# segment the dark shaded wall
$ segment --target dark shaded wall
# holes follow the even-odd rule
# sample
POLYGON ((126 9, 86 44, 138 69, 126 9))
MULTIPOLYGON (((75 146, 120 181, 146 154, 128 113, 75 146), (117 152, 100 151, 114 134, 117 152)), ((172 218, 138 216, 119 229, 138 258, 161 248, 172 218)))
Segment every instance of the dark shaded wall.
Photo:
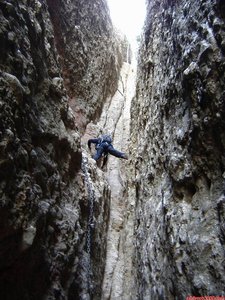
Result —
POLYGON ((224 227, 225 197, 224 193, 225 161, 225 86, 224 82, 225 56, 225 7, 223 1, 166 1, 148 0, 147 17, 139 55, 137 90, 136 97, 132 104, 131 129, 131 152, 132 162, 135 166, 132 183, 135 187, 136 199, 136 223, 135 227, 136 249, 135 266, 137 286, 137 299, 185 299, 186 295, 225 295, 224 256, 224 227))
MULTIPOLYGON (((91 86, 99 91, 94 95, 109 95, 114 87, 108 90, 106 86, 110 76, 116 80, 115 70, 119 69, 112 54, 107 55, 107 64, 105 52, 103 58, 98 57, 101 37, 108 48, 116 47, 114 41, 110 42, 110 25, 103 0, 100 8, 105 17, 99 16, 102 35, 96 43, 89 42, 90 29, 95 26, 96 16, 90 8, 85 16, 81 16, 84 6, 99 6, 95 0, 90 3, 73 1, 67 2, 54 1, 54 10, 52 1, 6 1, 2 0, 0 6, 0 156, 0 298, 12 300, 34 299, 88 299, 87 283, 88 267, 85 263, 86 254, 86 234, 88 214, 88 195, 84 183, 84 176, 81 171, 81 162, 80 135, 75 122, 79 125, 68 105, 71 94, 76 93, 80 95, 82 89, 88 88, 90 82, 80 87, 82 78, 92 74, 88 69, 91 64, 99 66, 99 60, 103 61, 100 75, 95 74, 91 86), (86 42, 86 51, 92 50, 92 60, 83 58, 77 45, 82 37, 86 42), (78 27, 83 17, 88 27, 79 29, 72 26, 77 22, 78 27), (63 24, 63 30, 70 32, 69 36, 55 26, 64 20, 67 24, 63 24), (107 78, 100 87, 94 85, 102 81, 104 71, 107 78), (108 64, 113 68, 112 73, 108 73, 108 64), (71 15, 67 15, 68 10, 72 11, 71 15), (62 17, 61 9, 66 13, 62 17), (86 60, 84 68, 82 59, 86 60), (70 42, 62 42, 67 38, 70 42), (73 44, 74 48, 66 48, 73 44), (52 17, 52 24, 49 12, 52 17)), ((93 241, 96 251, 93 257, 93 263, 99 267, 92 269, 95 280, 93 288, 98 299, 100 295, 104 267, 105 247, 103 246, 106 236, 108 213, 108 186, 102 183, 95 201, 94 216, 97 220, 100 214, 104 226, 97 224, 93 241)), ((96 99, 88 100, 96 107, 86 111, 89 117, 97 114, 100 105, 96 99)))

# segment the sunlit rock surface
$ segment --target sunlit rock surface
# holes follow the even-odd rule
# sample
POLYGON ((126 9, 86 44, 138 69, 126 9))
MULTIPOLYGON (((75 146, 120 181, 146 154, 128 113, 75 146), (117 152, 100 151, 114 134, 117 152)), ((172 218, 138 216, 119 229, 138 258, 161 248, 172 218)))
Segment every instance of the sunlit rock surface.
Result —
MULTIPOLYGON (((110 189, 109 223, 107 236, 104 278, 102 285, 102 293, 101 300, 112 299, 130 299, 132 294, 133 280, 132 269, 133 241, 133 223, 134 203, 129 203, 135 198, 128 199, 129 190, 127 185, 129 178, 128 167, 129 169, 129 161, 116 158, 116 157, 109 155, 106 166, 102 166, 103 162, 101 160, 96 164, 105 172, 101 174, 108 182, 110 189)), ((87 152, 87 141, 89 138, 98 137, 101 131, 111 135, 113 139, 113 146, 120 151, 128 153, 129 136, 130 132, 130 109, 131 101, 134 95, 135 89, 135 71, 132 65, 124 63, 122 67, 117 91, 113 97, 109 97, 104 105, 102 114, 97 124, 91 123, 88 124, 84 135, 82 139, 82 148, 87 152)), ((95 153, 94 146, 91 154, 95 153)))
POLYGON ((184 299, 189 295, 225 295, 224 256, 224 211, 225 199, 224 194, 225 148, 225 101, 224 96, 225 46, 225 7, 223 1, 148 1, 148 10, 139 58, 137 91, 136 97, 132 103, 131 124, 131 134, 132 164, 135 168, 131 186, 136 195, 135 222, 135 264, 137 288, 135 299, 184 299))
MULTIPOLYGON (((129 175, 128 170, 129 162, 110 156, 109 157, 106 175, 111 191, 111 200, 110 213, 109 228, 107 236, 107 251, 105 272, 102 290, 102 299, 120 299, 129 298, 133 284, 131 272, 132 268, 133 240, 133 206, 130 202, 128 196, 128 188, 127 183, 129 179, 129 175)), ((128 153, 128 149, 130 130, 130 109, 131 101, 134 95, 135 89, 135 72, 132 65, 125 63, 121 70, 121 74, 117 92, 112 99, 110 103, 106 103, 104 110, 105 114, 102 114, 99 124, 104 127, 106 131, 110 132, 113 136, 113 144, 116 149, 128 153)))

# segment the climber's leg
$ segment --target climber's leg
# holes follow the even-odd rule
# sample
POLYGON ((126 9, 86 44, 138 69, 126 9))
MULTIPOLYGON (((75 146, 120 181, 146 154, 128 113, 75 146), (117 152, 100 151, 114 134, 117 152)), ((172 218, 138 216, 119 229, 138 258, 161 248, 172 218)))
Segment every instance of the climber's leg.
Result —
POLYGON ((93 157, 93 159, 97 161, 100 157, 101 158, 102 155, 104 151, 105 150, 101 147, 100 146, 97 150, 97 151, 93 157))
POLYGON ((107 162, 108 158, 108 153, 105 152, 103 158, 102 169, 104 167, 107 162))
POLYGON ((109 153, 114 156, 119 158, 128 159, 127 155, 124 153, 117 150, 111 145, 110 145, 107 150, 108 152, 109 153))

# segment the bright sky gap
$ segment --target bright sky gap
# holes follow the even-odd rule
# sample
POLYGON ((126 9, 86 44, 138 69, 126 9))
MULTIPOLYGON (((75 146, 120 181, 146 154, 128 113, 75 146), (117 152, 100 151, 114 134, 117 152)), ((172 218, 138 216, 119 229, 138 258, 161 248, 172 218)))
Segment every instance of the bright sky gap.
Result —
POLYGON ((132 45, 135 45, 136 43, 137 36, 141 33, 145 18, 146 11, 145 0, 107 0, 110 11, 111 18, 114 25, 116 27, 125 34, 132 45))

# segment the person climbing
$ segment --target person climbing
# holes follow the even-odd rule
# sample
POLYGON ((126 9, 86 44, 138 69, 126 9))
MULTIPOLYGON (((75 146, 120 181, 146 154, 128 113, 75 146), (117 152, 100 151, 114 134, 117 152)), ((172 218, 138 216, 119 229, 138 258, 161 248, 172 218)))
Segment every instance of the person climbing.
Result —
POLYGON ((103 135, 98 138, 90 139, 88 141, 88 147, 91 151, 91 143, 96 144, 95 148, 96 150, 96 152, 94 156, 93 155, 93 159, 97 161, 99 159, 103 156, 101 155, 107 156, 108 152, 109 153, 114 156, 119 158, 128 159, 128 157, 126 154, 115 149, 112 144, 112 139, 110 135, 103 135))

